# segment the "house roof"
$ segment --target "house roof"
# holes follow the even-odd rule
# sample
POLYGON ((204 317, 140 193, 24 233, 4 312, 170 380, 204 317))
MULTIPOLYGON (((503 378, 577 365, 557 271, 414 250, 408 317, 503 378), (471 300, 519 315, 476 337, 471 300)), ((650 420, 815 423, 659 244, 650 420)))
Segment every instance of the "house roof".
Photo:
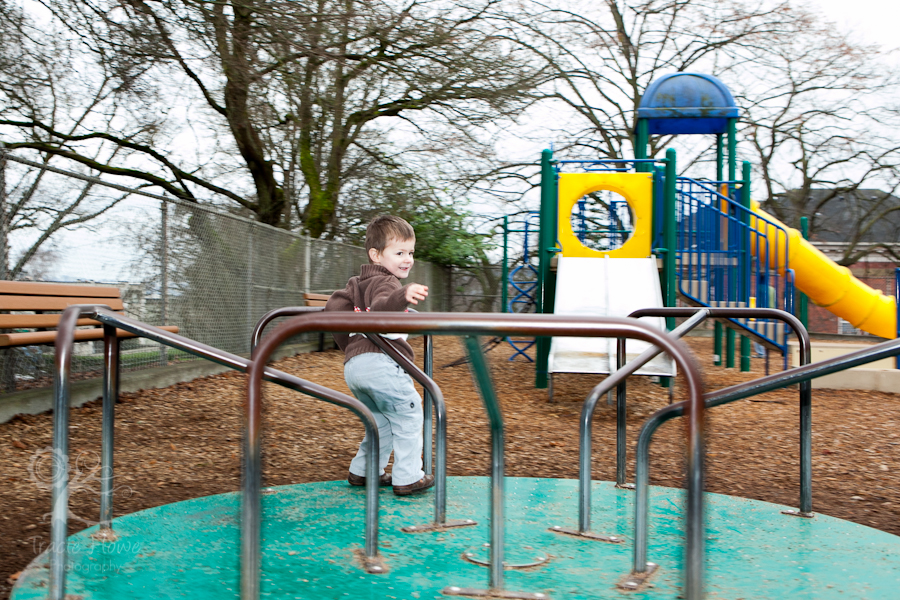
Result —
POLYGON ((812 230, 811 241, 828 242, 846 242, 850 241, 876 243, 900 243, 900 198, 876 189, 861 189, 845 191, 830 189, 812 189, 800 209, 795 209, 787 199, 790 194, 797 194, 798 190, 778 195, 776 201, 779 206, 778 212, 787 223, 797 227, 800 216, 808 216, 812 230), (858 230, 862 230, 858 238, 853 239, 858 230))

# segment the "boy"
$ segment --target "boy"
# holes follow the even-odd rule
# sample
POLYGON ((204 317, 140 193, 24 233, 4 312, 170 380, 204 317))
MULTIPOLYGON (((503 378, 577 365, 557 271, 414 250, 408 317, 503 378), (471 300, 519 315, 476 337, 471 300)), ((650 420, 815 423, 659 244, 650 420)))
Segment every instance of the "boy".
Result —
MULTIPOLYGON (((394 494, 407 495, 423 491, 435 485, 433 476, 424 474, 422 467, 423 417, 420 397, 409 374, 362 334, 334 334, 334 340, 345 353, 345 379, 353 394, 372 411, 379 429, 380 448, 379 467, 381 485, 393 485, 394 494), (393 449, 394 456, 393 474, 386 474, 384 470, 393 449)), ((366 248, 370 264, 361 266, 360 275, 352 277, 345 288, 332 294, 325 307, 326 311, 405 311, 409 303, 416 304, 428 296, 428 287, 413 283, 401 286, 400 280, 407 278, 414 261, 415 234, 408 222, 396 216, 378 216, 368 225, 366 236, 366 248)), ((364 486, 367 459, 364 439, 350 465, 348 480, 351 485, 364 486)), ((415 355, 404 334, 386 334, 397 348, 411 360, 415 355)))

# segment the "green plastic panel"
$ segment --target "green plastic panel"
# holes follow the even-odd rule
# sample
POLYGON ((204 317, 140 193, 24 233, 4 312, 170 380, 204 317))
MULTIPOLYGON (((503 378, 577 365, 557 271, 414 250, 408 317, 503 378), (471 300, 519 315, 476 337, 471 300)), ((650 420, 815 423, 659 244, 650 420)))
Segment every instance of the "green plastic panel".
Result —
MULTIPOLYGON (((433 492, 401 499, 382 487, 379 544, 389 572, 371 576, 361 569, 356 555, 363 545, 363 490, 338 481, 271 488, 264 496, 262 597, 270 598, 325 599, 441 599, 444 586, 485 588, 489 579, 487 568, 464 560, 462 555, 488 541, 488 478, 448 478, 448 519, 477 519, 478 526, 417 534, 401 533, 400 527, 428 523, 433 515, 433 492)), ((706 594, 708 598, 896 599, 900 580, 900 537, 826 516, 807 519, 782 515, 783 506, 707 493, 707 539, 706 594)), ((539 567, 505 572, 505 590, 548 594, 550 598, 572 600, 594 598, 675 599, 679 597, 682 545, 682 490, 654 487, 651 492, 649 560, 661 565, 645 590, 625 593, 615 587, 630 570, 634 492, 616 489, 608 482, 593 483, 593 532, 624 535, 626 543, 611 544, 553 533, 550 526, 577 527, 577 480, 510 478, 506 482, 507 543, 511 556, 546 555, 551 559, 539 567)), ((110 544, 92 541, 93 527, 69 538, 68 594, 86 600, 109 600, 155 598, 231 599, 239 597, 239 494, 224 494, 167 505, 121 517, 113 522, 120 539, 110 544)), ((47 554, 39 556, 20 577, 11 600, 47 598, 47 554)))

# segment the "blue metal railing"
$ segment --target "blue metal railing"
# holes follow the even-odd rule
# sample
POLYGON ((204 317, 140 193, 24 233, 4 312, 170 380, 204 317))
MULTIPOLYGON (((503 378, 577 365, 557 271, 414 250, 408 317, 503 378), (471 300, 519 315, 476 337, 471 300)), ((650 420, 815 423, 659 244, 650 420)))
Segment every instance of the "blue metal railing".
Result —
MULTIPOLYGON (((529 234, 533 232, 538 234, 540 226, 540 212, 532 211, 525 216, 522 230, 510 230, 508 231, 523 233, 523 262, 509 273, 507 283, 516 292, 508 302, 507 312, 511 313, 528 312, 530 308, 536 305, 536 294, 538 282, 538 269, 531 263, 529 239, 529 234), (532 224, 532 219, 536 219, 538 224, 532 224)), ((512 361, 521 354, 528 362, 533 362, 532 358, 525 352, 535 344, 535 339, 515 340, 507 336, 506 340, 515 352, 507 360, 512 361)))
MULTIPOLYGON (((628 204, 626 200, 618 200, 612 199, 607 202, 607 215, 597 214, 591 217, 588 213, 587 201, 583 198, 576 203, 575 219, 573 223, 573 231, 580 242, 588 246, 588 236, 592 234, 601 234, 606 241, 606 247, 596 248, 603 250, 611 250, 621 247, 629 238, 633 231, 633 227, 627 227, 620 211, 628 211, 628 204), (601 222, 605 220, 605 225, 601 222)), ((632 219, 629 214, 628 221, 632 219)))
POLYGON ((581 172, 629 172, 640 164, 646 164, 651 165, 660 163, 660 159, 598 159, 596 160, 563 160, 555 161, 555 165, 557 173, 561 173, 561 166, 566 164, 579 165, 581 172))
MULTIPOLYGON (((755 307, 780 309, 793 313, 794 276, 788 264, 789 242, 788 231, 779 224, 759 216, 740 202, 740 181, 703 182, 685 177, 678 177, 676 218, 678 223, 676 251, 678 290, 692 303, 707 306, 751 305, 751 298, 755 299, 755 307), (723 188, 732 190, 733 198, 719 192, 723 188)), ((787 343, 786 336, 777 334, 775 324, 765 320, 746 322, 734 321, 752 330, 767 342, 783 350, 787 343)))

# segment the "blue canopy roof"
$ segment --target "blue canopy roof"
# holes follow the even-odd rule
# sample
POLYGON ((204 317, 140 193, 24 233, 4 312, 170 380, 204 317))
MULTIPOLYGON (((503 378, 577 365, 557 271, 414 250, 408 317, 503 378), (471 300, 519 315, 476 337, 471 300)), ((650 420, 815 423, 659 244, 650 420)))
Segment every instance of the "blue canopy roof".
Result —
POLYGON ((637 115, 639 119, 648 119, 649 134, 722 133, 727 132, 727 119, 739 117, 738 108, 728 88, 717 78, 706 74, 688 73, 674 73, 661 77, 650 84, 642 98, 637 115))

